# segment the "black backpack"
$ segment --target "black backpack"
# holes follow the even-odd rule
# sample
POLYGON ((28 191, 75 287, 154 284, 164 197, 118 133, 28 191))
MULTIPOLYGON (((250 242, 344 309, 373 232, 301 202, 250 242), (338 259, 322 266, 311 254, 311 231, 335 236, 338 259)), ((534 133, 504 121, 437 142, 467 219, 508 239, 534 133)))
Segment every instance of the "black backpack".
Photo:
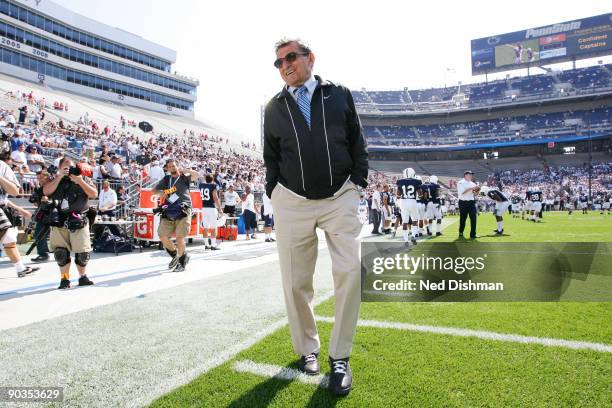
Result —
POLYGON ((132 252, 132 245, 130 241, 124 237, 119 236, 112 234, 109 228, 106 226, 101 234, 94 242, 93 250, 96 252, 107 253, 117 253, 132 252))

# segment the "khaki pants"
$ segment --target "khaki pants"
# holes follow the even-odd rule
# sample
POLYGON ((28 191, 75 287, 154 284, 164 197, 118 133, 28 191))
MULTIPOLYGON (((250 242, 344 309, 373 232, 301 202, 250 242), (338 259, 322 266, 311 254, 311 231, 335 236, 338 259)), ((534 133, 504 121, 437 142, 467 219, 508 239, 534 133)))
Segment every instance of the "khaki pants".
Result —
POLYGON ((324 230, 332 261, 332 273, 334 282, 335 304, 335 322, 330 341, 329 354, 333 359, 345 358, 350 356, 360 305, 360 249, 358 237, 362 227, 358 217, 359 194, 354 184, 347 182, 333 197, 317 200, 308 200, 295 194, 280 184, 275 187, 271 197, 274 213, 280 265, 289 324, 294 350, 298 355, 306 355, 320 350, 320 341, 316 326, 313 308, 313 277, 317 255, 318 240, 315 229, 320 228, 324 230))
POLYGON ((73 231, 71 231, 65 228, 55 227, 50 227, 49 248, 52 251, 58 248, 64 248, 73 253, 84 253, 92 251, 91 245, 89 223, 87 223, 83 228, 73 231))

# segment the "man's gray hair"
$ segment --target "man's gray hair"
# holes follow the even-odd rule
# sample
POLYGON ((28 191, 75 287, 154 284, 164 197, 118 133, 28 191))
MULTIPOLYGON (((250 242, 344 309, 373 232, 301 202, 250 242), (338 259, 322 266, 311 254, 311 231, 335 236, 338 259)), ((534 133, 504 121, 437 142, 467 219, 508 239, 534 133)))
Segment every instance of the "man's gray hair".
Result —
POLYGON ((278 52, 278 50, 293 43, 297 44, 301 52, 306 53, 310 53, 312 52, 309 46, 302 40, 298 38, 288 38, 284 37, 275 44, 275 52, 278 52))

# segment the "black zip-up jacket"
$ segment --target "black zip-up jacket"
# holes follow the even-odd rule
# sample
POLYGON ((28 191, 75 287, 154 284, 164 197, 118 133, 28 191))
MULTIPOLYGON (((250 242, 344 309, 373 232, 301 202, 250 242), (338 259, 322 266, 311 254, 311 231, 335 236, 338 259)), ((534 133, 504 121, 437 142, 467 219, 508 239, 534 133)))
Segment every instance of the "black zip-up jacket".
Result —
POLYGON ((363 187, 367 186, 368 165, 366 145, 352 96, 349 89, 314 76, 318 83, 311 100, 311 130, 309 127, 295 100, 286 88, 270 100, 265 109, 264 124, 264 160, 266 168, 266 192, 270 198, 272 191, 278 182, 295 193, 309 199, 319 199, 331 197, 339 190, 349 177, 352 182, 363 187))

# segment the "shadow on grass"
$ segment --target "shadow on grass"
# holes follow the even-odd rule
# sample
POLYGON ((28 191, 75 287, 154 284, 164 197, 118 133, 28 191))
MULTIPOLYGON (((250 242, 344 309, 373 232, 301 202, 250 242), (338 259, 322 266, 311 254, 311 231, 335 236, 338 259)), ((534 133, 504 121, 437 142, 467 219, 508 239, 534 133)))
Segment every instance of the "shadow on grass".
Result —
MULTIPOLYGON (((247 408, 268 407, 275 398, 277 394, 288 386, 289 386, 290 382, 274 378, 270 378, 259 384, 247 392, 243 394, 237 399, 228 404, 227 407, 232 408, 247 408)), ((296 404, 297 407, 300 404, 296 404)))
MULTIPOLYGON (((293 381, 279 379, 274 377, 266 380, 244 393, 237 399, 226 406, 232 408, 261 408, 270 406, 274 401, 277 394, 290 385, 293 381)), ((314 392, 307 403, 299 400, 292 401, 291 406, 298 407, 318 408, 321 407, 335 407, 338 400, 345 397, 339 397, 331 395, 327 388, 310 386, 314 388, 314 392)), ((297 361, 285 366, 288 368, 297 369, 298 363, 297 361)), ((296 392, 297 396, 303 395, 296 392)))

